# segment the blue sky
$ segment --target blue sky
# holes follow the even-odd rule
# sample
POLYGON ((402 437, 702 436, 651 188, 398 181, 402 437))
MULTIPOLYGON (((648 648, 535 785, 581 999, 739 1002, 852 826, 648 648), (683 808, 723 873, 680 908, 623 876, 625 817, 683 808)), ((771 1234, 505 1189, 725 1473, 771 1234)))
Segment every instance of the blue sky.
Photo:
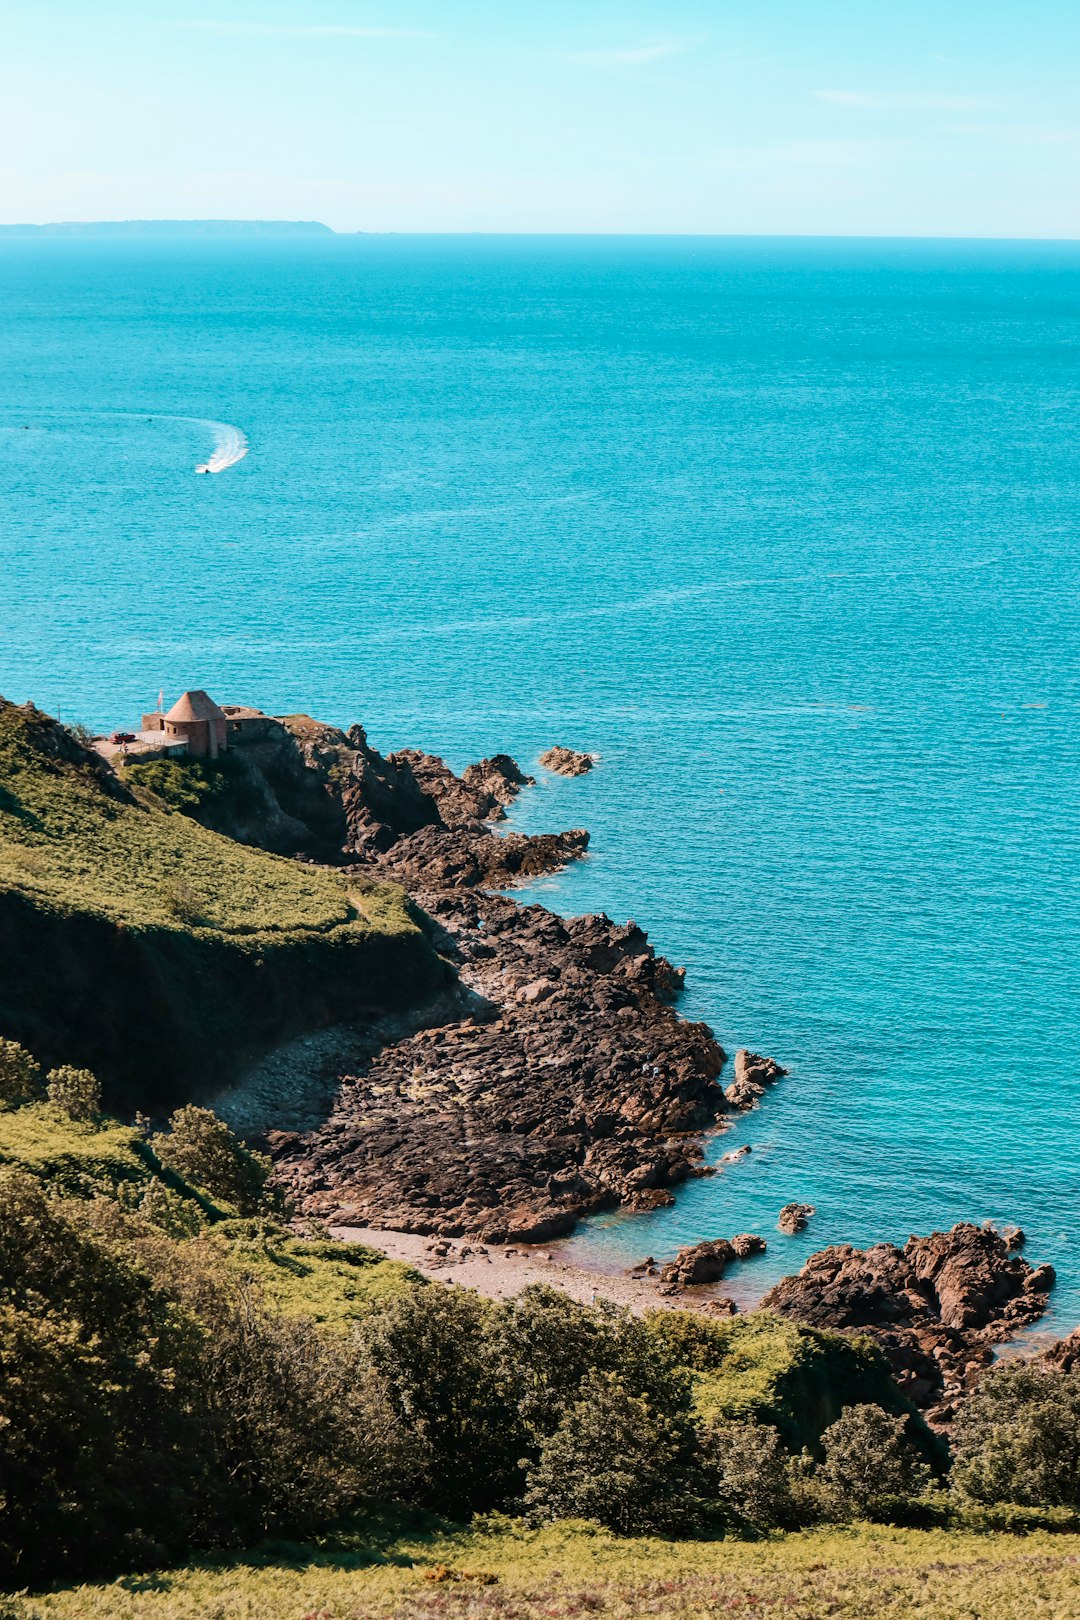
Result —
POLYGON ((341 230, 777 233, 1075 237, 1080 235, 1080 7, 1075 0, 904 0, 622 0, 64 0, 0 1, 0 220, 149 217, 319 218, 341 230))

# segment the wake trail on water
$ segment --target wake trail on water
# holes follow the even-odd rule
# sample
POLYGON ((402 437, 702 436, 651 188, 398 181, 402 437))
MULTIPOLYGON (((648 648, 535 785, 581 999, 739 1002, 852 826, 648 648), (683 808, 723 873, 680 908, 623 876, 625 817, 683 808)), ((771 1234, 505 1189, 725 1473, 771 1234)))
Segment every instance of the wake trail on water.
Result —
POLYGON ((101 410, 92 411, 48 412, 48 416, 53 420, 98 420, 160 422, 174 422, 206 430, 212 435, 213 448, 206 460, 195 467, 197 473, 219 473, 236 464, 248 454, 250 447, 248 439, 242 430, 234 425, 216 420, 154 412, 146 413, 101 410))
POLYGON ((248 454, 249 444, 246 435, 238 428, 230 424, 210 420, 186 418, 175 418, 210 428, 214 435, 214 448, 207 461, 195 467, 197 473, 219 473, 238 462, 248 454))

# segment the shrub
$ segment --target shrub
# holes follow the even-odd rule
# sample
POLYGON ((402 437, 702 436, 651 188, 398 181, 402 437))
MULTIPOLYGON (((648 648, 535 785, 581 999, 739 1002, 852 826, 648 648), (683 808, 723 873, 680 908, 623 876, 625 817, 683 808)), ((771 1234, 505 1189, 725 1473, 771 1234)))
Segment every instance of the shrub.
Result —
POLYGON ((181 1196, 167 1187, 161 1180, 155 1177, 148 1182, 137 1207, 140 1215, 146 1220, 171 1236, 180 1239, 193 1236, 201 1230, 204 1223, 200 1210, 192 1200, 181 1196))
POLYGON ((961 1410, 955 1429, 953 1485, 962 1496, 979 1503, 1080 1509, 1080 1372, 1063 1373, 1015 1361, 989 1371, 961 1410))
POLYGON ((63 1065, 50 1071, 46 1078, 46 1091, 49 1104, 58 1108, 74 1120, 89 1120, 100 1114, 102 1105, 101 1086, 96 1076, 89 1070, 75 1068, 69 1065, 63 1065))
POLYGON ((172 919, 190 926, 195 926, 204 920, 204 908, 194 887, 186 879, 178 878, 163 884, 161 891, 161 900, 163 909, 172 919))
POLYGON ((242 1214, 255 1214, 265 1201, 267 1182, 271 1167, 269 1159, 246 1148, 232 1130, 209 1109, 188 1105, 176 1111, 169 1120, 170 1130, 151 1137, 150 1146, 162 1164, 214 1198, 230 1203, 242 1214))
POLYGON ((201 1380, 198 1374, 199 1333, 192 1319, 151 1286, 131 1256, 114 1253, 87 1228, 90 1206, 54 1204, 32 1178, 19 1172, 0 1173, 0 1563, 0 1582, 25 1585, 92 1567, 136 1565, 183 1548, 197 1523, 200 1478, 201 1380))
POLYGON ((91 1204, 51 1200, 30 1176, 0 1171, 0 1585, 28 1585, 85 1572, 108 1572, 159 1563, 187 1549, 314 1529, 364 1502, 412 1491, 416 1451, 362 1345, 307 1321, 266 1312, 254 1290, 224 1272, 208 1249, 178 1244, 104 1199, 91 1204))
POLYGON ((256 1539, 268 1534, 309 1532, 370 1500, 399 1497, 411 1489, 420 1465, 420 1449, 395 1410, 385 1381, 374 1371, 360 1344, 320 1328, 307 1319, 265 1312, 250 1289, 241 1286, 229 1297, 216 1292, 201 1301, 200 1315, 209 1328, 204 1354, 204 1399, 217 1465, 229 1486, 218 1506, 218 1516, 232 1538, 256 1539))
POLYGON ((397 1416, 413 1429, 427 1457, 427 1477, 421 1493, 425 1503, 452 1516, 499 1506, 520 1487, 519 1460, 527 1445, 527 1435, 518 1416, 514 1386, 508 1383, 488 1335, 498 1309, 472 1292, 423 1287, 392 1301, 359 1330, 372 1365, 385 1381, 397 1416))
POLYGON ((124 778, 136 786, 148 789, 172 808, 190 813, 206 802, 221 797, 229 785, 223 766, 199 760, 162 759, 125 764, 124 778))
POLYGON ((920 1496, 930 1488, 931 1472, 905 1435, 908 1419, 904 1416, 895 1416, 874 1405, 848 1406, 822 1436, 824 1460, 814 1475, 814 1492, 825 1513, 836 1520, 888 1518, 897 1499, 920 1496))
POLYGON ((658 1410, 684 1411, 689 1405, 692 1387, 688 1373, 643 1320, 606 1303, 590 1307, 572 1300, 559 1290, 534 1284, 506 1303, 493 1317, 489 1331, 502 1376, 535 1445, 554 1432, 568 1406, 576 1402, 583 1379, 593 1371, 616 1373, 629 1393, 644 1396, 658 1410))
POLYGON ((17 1042, 0 1038, 0 1103, 18 1107, 29 1102, 39 1100, 44 1094, 44 1085, 40 1068, 30 1053, 17 1042))
POLYGON ((580 1396, 542 1446, 537 1461, 529 1470, 523 1507, 532 1519, 588 1518, 622 1534, 687 1533, 699 1525, 701 1518, 696 1438, 688 1409, 681 1413, 659 1412, 643 1397, 632 1394, 617 1375, 593 1372, 582 1383, 580 1396))
POLYGON ((778 1432, 769 1425, 749 1422, 713 1423, 707 1425, 702 1438, 703 1464, 708 1495, 718 1502, 725 1516, 734 1518, 756 1529, 770 1529, 793 1525, 798 1520, 792 1487, 791 1458, 783 1446, 778 1432))

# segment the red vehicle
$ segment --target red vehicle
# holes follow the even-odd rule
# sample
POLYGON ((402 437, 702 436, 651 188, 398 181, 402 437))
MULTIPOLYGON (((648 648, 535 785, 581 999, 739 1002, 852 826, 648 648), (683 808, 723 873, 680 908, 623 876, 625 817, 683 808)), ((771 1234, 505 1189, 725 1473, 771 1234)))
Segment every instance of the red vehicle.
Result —
POLYGON ((134 743, 137 739, 135 734, 126 732, 118 731, 111 734, 109 741, 115 744, 125 744, 134 743))

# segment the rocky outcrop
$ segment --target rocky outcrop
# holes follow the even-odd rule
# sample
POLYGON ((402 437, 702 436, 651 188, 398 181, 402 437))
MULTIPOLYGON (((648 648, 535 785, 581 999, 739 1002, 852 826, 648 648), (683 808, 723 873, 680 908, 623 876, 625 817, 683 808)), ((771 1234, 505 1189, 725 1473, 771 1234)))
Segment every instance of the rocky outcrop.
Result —
POLYGON ((762 1307, 818 1327, 871 1332, 888 1355, 899 1384, 935 1425, 948 1426, 960 1400, 992 1358, 992 1346, 1042 1315, 1055 1274, 1050 1266, 1035 1267, 1010 1252, 1005 1239, 992 1228, 960 1223, 950 1231, 911 1238, 902 1249, 883 1243, 861 1251, 849 1245, 832 1246, 811 1257, 798 1276, 786 1278, 763 1298, 762 1307))
POLYGON ((807 1227, 809 1219, 815 1212, 814 1206, 797 1202, 793 1202, 784 1206, 780 1211, 777 1222, 779 1230, 787 1235, 796 1235, 807 1227))
POLYGON ((409 1231, 488 1240, 545 1241, 571 1229, 581 1214, 606 1207, 649 1208, 672 1201, 671 1186, 705 1172, 700 1133, 728 1109, 717 1081, 725 1056, 706 1026, 680 1020, 668 1003, 682 980, 634 924, 619 926, 602 916, 563 920, 541 908, 470 888, 417 892, 457 959, 464 992, 461 1019, 386 1047, 359 1073, 345 1078, 335 1112, 322 1128, 303 1137, 274 1138, 278 1180, 303 1211, 346 1224, 385 1225, 409 1231))
POLYGON ((441 889, 460 887, 507 888, 559 870, 584 854, 590 838, 584 829, 555 834, 525 835, 514 833, 499 837, 474 823, 463 827, 431 826, 397 840, 377 860, 378 873, 412 892, 433 887, 441 889))
POLYGON ((733 1081, 726 1089, 725 1094, 732 1106, 739 1109, 751 1108, 764 1094, 768 1087, 787 1074, 787 1070, 780 1066, 775 1060, 750 1052, 746 1049, 738 1049, 735 1058, 733 1081))
POLYGON ((550 748, 540 756, 539 763, 546 769, 556 774, 568 777, 575 777, 591 771, 595 763, 595 757, 589 753, 579 752, 557 745, 550 748))
POLYGON ((396 771, 407 772, 437 809, 441 824, 449 827, 505 818, 505 810, 524 786, 533 784, 534 779, 525 775, 508 755, 500 754, 467 767, 459 778, 440 758, 412 749, 405 749, 388 756, 387 764, 396 771))
POLYGON ((1066 1337, 1053 1344, 1045 1353, 1041 1359, 1044 1364, 1053 1369, 1062 1372, 1073 1372, 1080 1368, 1080 1326, 1066 1337))
POLYGON ((725 1056, 706 1025, 684 1022, 669 1005, 682 987, 683 972, 655 954, 640 928, 598 915, 564 921, 538 906, 523 907, 497 891, 559 869, 587 850, 586 832, 501 836, 492 826, 528 779, 507 755, 496 755, 457 775, 438 757, 409 749, 383 756, 371 748, 360 725, 344 731, 299 714, 282 720, 238 709, 229 769, 247 775, 252 813, 242 835, 316 860, 333 861, 358 879, 385 879, 403 886, 426 914, 438 950, 459 972, 458 1016, 366 1052, 344 1079, 331 1117, 315 1131, 272 1135, 278 1180, 301 1211, 339 1221, 431 1234, 542 1242, 568 1231, 585 1212, 616 1206, 644 1210, 672 1203, 672 1186, 705 1173, 701 1133, 741 1103, 726 1100, 718 1081, 725 1056))
POLYGON ((725 1239, 705 1240, 695 1245, 680 1249, 674 1259, 663 1266, 660 1274, 662 1283, 683 1287, 709 1284, 720 1280, 727 1268, 737 1257, 733 1244, 725 1239))
POLYGON ((674 1258, 660 1269, 660 1281, 670 1290, 714 1283, 722 1278, 729 1265, 765 1251, 767 1243, 757 1234, 739 1234, 731 1239, 707 1240, 679 1250, 674 1258))
POLYGON ((237 727, 222 763, 220 788, 187 810, 203 824, 238 840, 277 852, 379 873, 410 888, 464 886, 508 887, 559 870, 585 853, 589 835, 582 830, 532 836, 516 833, 501 837, 489 823, 505 819, 505 808, 531 780, 503 753, 469 766, 459 777, 439 758, 410 748, 385 756, 370 747, 364 728, 355 724, 345 731, 302 714, 274 718, 238 705, 225 705, 225 712, 237 727))

